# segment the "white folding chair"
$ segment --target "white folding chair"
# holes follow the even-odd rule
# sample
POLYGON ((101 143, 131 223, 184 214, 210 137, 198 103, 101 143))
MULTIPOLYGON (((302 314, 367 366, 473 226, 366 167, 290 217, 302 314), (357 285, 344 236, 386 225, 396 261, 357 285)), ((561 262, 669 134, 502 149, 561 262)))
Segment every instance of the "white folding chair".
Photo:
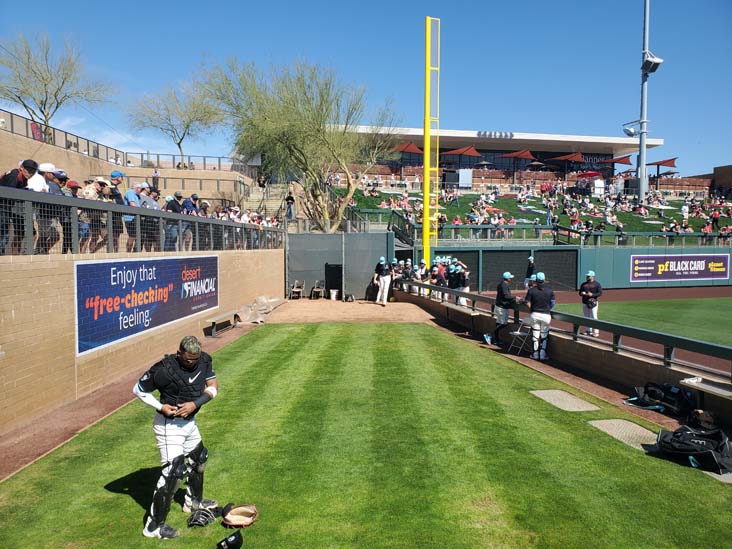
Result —
POLYGON ((532 333, 531 324, 527 321, 530 319, 520 319, 519 323, 515 330, 508 333, 512 338, 511 342, 507 351, 510 355, 514 351, 516 355, 520 355, 525 349, 527 353, 532 349, 531 345, 532 333))

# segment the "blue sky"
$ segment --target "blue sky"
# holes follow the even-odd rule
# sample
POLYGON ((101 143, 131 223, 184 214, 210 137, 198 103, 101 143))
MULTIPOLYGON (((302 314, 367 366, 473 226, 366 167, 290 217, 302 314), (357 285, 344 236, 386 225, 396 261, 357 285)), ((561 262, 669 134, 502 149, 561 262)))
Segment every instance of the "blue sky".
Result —
MULTIPOLYGON (((303 60, 333 67, 345 82, 366 86, 370 105, 375 106, 390 98, 403 126, 420 127, 423 119, 422 79, 424 15, 442 19, 441 127, 455 129, 621 136, 621 124, 639 118, 642 0, 544 0, 464 2, 403 1, 337 2, 248 2, 130 1, 116 5, 88 1, 67 3, 35 1, 33 11, 54 24, 45 26, 55 40, 66 36, 77 43, 90 73, 114 81, 116 92, 110 103, 87 111, 72 107, 58 113, 54 125, 128 151, 175 152, 175 146, 153 132, 131 133, 124 109, 139 96, 187 79, 201 68, 234 56, 266 66, 303 60)), ((665 146, 649 151, 649 161, 678 156, 680 173, 687 175, 709 172, 715 166, 732 164, 732 0, 651 0, 651 50, 666 61, 649 82, 649 136, 665 139, 665 146)), ((230 137, 220 133, 186 144, 186 154, 226 155, 230 149, 230 137)), ((1 38, 9 40, 22 25, 3 25, 1 38)), ((11 10, 10 0, 0 0, 0 12, 11 10)))

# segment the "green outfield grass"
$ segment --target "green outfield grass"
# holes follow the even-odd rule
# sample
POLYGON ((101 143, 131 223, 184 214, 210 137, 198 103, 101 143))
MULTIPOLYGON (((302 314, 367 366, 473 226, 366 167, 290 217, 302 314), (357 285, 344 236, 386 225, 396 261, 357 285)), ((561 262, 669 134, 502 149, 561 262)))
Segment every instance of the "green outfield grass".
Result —
MULTIPOLYGON (((643 424, 641 420, 479 346, 423 324, 344 324, 264 325, 214 355, 222 394, 203 409, 198 420, 210 455, 206 476, 206 495, 225 502, 256 503, 261 513, 259 523, 244 531, 245 547, 578 547, 729 547, 732 488, 698 471, 650 456, 614 440, 586 423, 590 419, 625 418, 643 424), (530 390, 562 388, 597 404, 601 410, 587 413, 566 413, 529 394, 530 390)), ((172 510, 169 523, 184 530, 177 540, 162 542, 141 537, 142 518, 158 472, 158 456, 151 430, 152 410, 135 401, 0 486, 0 529, 3 547, 212 547, 229 532, 218 525, 187 531, 179 505, 172 510)))
MULTIPOLYGON (((600 299, 599 319, 617 323, 725 345, 732 345, 732 337, 730 327, 732 323, 732 298, 708 298, 702 299, 619 302, 604 302, 600 299)), ((557 305, 556 309, 564 312, 581 315, 582 311, 580 304, 557 305)), ((683 288, 679 288, 679 292, 683 294, 683 288)))

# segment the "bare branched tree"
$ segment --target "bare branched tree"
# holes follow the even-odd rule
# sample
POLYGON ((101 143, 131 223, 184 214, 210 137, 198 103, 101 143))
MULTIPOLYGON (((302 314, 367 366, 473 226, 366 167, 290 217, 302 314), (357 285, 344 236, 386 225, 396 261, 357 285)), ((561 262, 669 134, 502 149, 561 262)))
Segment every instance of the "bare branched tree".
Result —
POLYGON ((63 53, 55 56, 48 35, 33 36, 32 44, 24 35, 0 43, 0 99, 23 107, 31 120, 41 124, 47 131, 52 119, 61 107, 71 102, 83 105, 103 102, 111 92, 110 84, 94 80, 86 75, 78 52, 70 42, 65 41, 63 53))
POLYGON ((366 116, 366 103, 363 89, 339 83, 332 70, 301 63, 264 74, 253 65, 243 65, 233 59, 227 65, 213 70, 208 81, 209 92, 219 104, 235 131, 238 152, 247 158, 259 153, 264 157, 266 169, 281 176, 297 176, 305 192, 304 209, 312 220, 318 222, 323 230, 334 232, 338 230, 346 208, 358 186, 357 172, 365 174, 392 149, 394 121, 392 111, 388 106, 378 109, 371 118, 367 131, 359 127, 366 116), (344 174, 347 187, 346 197, 337 199, 327 186, 328 177, 335 173, 344 174))
POLYGON ((155 95, 143 97, 130 108, 129 115, 131 125, 136 129, 151 129, 159 131, 170 138, 178 148, 180 155, 184 158, 183 142, 188 138, 195 138, 208 131, 220 123, 222 119, 221 112, 206 95, 200 83, 192 82, 177 88, 170 88, 155 95))

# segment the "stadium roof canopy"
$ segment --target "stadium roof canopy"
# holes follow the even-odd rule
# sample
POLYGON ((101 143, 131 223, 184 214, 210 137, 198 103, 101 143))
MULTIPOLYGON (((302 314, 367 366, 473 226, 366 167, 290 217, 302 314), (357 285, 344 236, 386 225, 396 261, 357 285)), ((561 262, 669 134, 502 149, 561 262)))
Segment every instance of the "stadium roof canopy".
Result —
MULTIPOLYGON (((638 138, 551 134, 514 132, 499 132, 489 131, 440 129, 439 136, 441 149, 456 149, 472 146, 479 150, 516 151, 527 149, 533 151, 539 151, 563 153, 572 152, 611 154, 615 157, 637 152, 639 147, 638 138)), ((421 148, 423 144, 423 128, 394 128, 396 141, 411 141, 421 148)), ((650 138, 646 141, 648 149, 664 145, 664 139, 650 138)), ((370 126, 358 126, 356 130, 360 133, 372 133, 376 129, 370 126)))

